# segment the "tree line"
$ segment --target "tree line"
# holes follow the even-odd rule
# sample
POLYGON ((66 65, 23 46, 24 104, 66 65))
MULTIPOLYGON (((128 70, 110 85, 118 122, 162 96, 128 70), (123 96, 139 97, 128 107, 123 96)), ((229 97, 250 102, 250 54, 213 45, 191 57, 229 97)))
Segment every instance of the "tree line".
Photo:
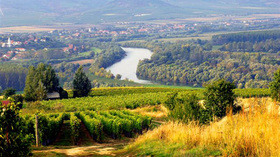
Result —
POLYGON ((168 84, 178 84, 200 86, 208 82, 210 83, 216 80, 223 78, 229 81, 234 81, 238 88, 268 88, 269 82, 271 81, 273 74, 279 67, 278 60, 276 54, 270 53, 253 53, 231 52, 216 50, 209 50, 207 44, 203 45, 188 43, 182 43, 178 42, 172 44, 168 43, 165 45, 161 42, 162 47, 155 45, 153 51, 154 52, 150 60, 144 60, 139 63, 137 70, 137 76, 140 78, 168 84))
POLYGON ((245 42, 249 41, 254 43, 257 42, 265 41, 270 39, 275 40, 280 38, 280 31, 278 30, 270 30, 268 31, 256 31, 248 32, 232 33, 216 35, 212 36, 212 43, 215 45, 222 45, 227 43, 236 42, 245 42))

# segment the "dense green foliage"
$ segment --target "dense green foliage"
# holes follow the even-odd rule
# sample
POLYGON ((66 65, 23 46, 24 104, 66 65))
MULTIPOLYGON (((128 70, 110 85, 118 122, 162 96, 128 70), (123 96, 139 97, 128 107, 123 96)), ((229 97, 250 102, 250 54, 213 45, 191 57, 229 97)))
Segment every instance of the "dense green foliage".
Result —
MULTIPOLYGON (((38 118, 38 126, 39 140, 39 144, 46 145, 48 145, 52 143, 56 138, 62 125, 63 121, 65 118, 66 114, 62 113, 56 113, 54 114, 37 114, 38 118)), ((23 117, 25 121, 26 125, 28 129, 27 129, 29 133, 33 133, 35 138, 35 115, 27 115, 23 117)))
POLYGON ((234 33, 215 35, 212 38, 212 40, 213 44, 217 44, 219 45, 227 43, 236 42, 245 42, 249 41, 252 42, 252 43, 265 41, 271 39, 275 40, 280 38, 280 34, 279 30, 273 30, 275 31, 268 30, 270 31, 260 31, 246 32, 234 33))
POLYGON ((248 41, 244 42, 232 42, 224 44, 223 45, 223 46, 219 49, 223 51, 238 52, 263 52, 276 53, 280 51, 280 39, 272 40, 274 39, 270 39, 268 40, 267 40, 259 42, 252 42, 248 41))
POLYGON ((31 150, 30 151, 32 136, 30 132, 26 132, 26 128, 24 120, 20 118, 19 114, 20 110, 14 103, 11 103, 7 105, 2 105, 0 101, 0 152, 0 156, 7 157, 23 157, 30 156, 31 150))
POLYGON ((99 142, 103 142, 102 141, 104 137, 102 130, 103 130, 103 126, 101 120, 95 118, 90 115, 87 114, 83 112, 78 113, 77 115, 85 125, 89 132, 92 137, 95 140, 99 142))
POLYGON ((279 101, 280 99, 280 69, 274 73, 274 80, 275 81, 271 82, 270 87, 271 93, 271 97, 277 101, 279 101))
POLYGON ((91 84, 88 78, 84 72, 83 71, 83 67, 81 66, 77 71, 75 74, 73 82, 73 85, 74 97, 80 97, 87 96, 91 90, 91 84))
POLYGON ((11 96, 16 94, 16 90, 12 88, 8 88, 4 90, 3 93, 5 99, 6 99, 11 96))
MULTIPOLYGON (((207 45, 193 43, 189 44, 182 42, 171 43, 155 42, 152 51, 154 52, 150 60, 144 60, 139 63, 137 70, 137 75, 139 78, 167 84, 179 84, 197 86, 202 86, 206 83, 211 83, 222 78, 235 83, 238 88, 268 88, 269 83, 272 79, 274 72, 279 68, 277 56, 276 54, 268 53, 253 53, 231 52, 226 52, 218 50, 208 50, 207 45)), ((150 46, 145 44, 141 44, 145 46, 150 46)))
POLYGON ((68 119, 70 119, 71 135, 73 143, 73 144, 77 144, 80 136, 81 120, 79 119, 78 118, 74 113, 70 113, 70 118, 68 119))
POLYGON ((99 68, 106 68, 119 61, 124 58, 126 54, 124 50, 121 49, 121 47, 114 45, 108 45, 110 46, 105 48, 107 49, 101 53, 99 53, 95 56, 95 60, 94 61, 93 66, 99 68))
POLYGON ((25 85, 25 80, 27 73, 28 69, 20 65, 16 64, 0 63, 0 86, 1 86, 3 90, 7 88, 13 88, 17 90, 23 90, 25 85))
POLYGON ((46 65, 42 63, 41 63, 35 68, 34 66, 30 66, 29 69, 28 74, 26 78, 26 83, 24 91, 25 99, 29 101, 38 100, 42 100, 46 98, 47 97, 47 93, 58 91, 59 87, 59 81, 57 77, 55 72, 50 65, 46 65))
POLYGON ((84 123, 94 139, 100 142, 102 142, 102 141, 104 137, 104 133, 115 139, 120 138, 123 134, 128 137, 132 137, 134 132, 136 132, 141 133, 143 129, 148 128, 150 128, 149 127, 151 123, 151 119, 150 117, 137 115, 127 111, 107 111, 99 112, 89 111, 85 111, 87 112, 82 112, 78 113, 78 115, 84 123))
POLYGON ((236 97, 233 90, 237 87, 234 84, 234 83, 229 82, 222 79, 217 81, 212 84, 207 86, 204 94, 205 96, 205 102, 204 104, 206 112, 208 112, 211 117, 215 116, 220 118, 225 116, 228 110, 236 108, 234 102, 236 98, 236 97))
POLYGON ((194 94, 189 94, 181 96, 178 96, 178 93, 171 93, 167 96, 167 100, 165 101, 165 105, 169 110, 169 117, 173 119, 178 120, 185 122, 193 121, 197 121, 204 118, 200 117, 202 116, 200 113, 202 109, 200 105, 199 104, 199 98, 194 94))
POLYGON ((171 93, 167 95, 167 99, 164 103, 169 110, 169 117, 173 119, 179 120, 185 122, 194 121, 198 121, 203 124, 212 121, 214 117, 218 118, 222 118, 226 115, 227 111, 233 110, 233 112, 237 112, 237 108, 234 102, 236 98, 233 90, 236 88, 234 84, 223 80, 219 80, 208 86, 204 92, 204 102, 199 103, 199 97, 194 94, 184 94, 178 95, 178 93, 171 93))

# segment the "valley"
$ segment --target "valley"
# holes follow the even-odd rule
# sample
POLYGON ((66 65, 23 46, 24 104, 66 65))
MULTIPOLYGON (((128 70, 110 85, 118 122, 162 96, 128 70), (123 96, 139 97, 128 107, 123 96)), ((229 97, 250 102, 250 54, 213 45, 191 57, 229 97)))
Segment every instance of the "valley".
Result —
POLYGON ((280 156, 279 136, 280 108, 280 4, 279 0, 196 0, 82 0, 10 0, 0 2, 0 157, 23 157, 30 156, 65 157, 118 156, 123 157, 146 156, 156 157, 199 156, 280 156))

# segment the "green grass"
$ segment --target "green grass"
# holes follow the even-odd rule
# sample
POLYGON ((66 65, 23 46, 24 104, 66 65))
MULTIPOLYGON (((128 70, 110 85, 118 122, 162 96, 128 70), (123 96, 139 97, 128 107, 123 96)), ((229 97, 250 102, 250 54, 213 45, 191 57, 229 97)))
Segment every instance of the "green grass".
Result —
POLYGON ((101 53, 102 51, 102 50, 96 47, 93 47, 89 50, 91 51, 82 52, 84 53, 79 53, 79 55, 77 56, 81 57, 85 57, 90 56, 90 54, 92 51, 96 53, 101 53))
POLYGON ((102 50, 96 47, 92 47, 91 50, 92 51, 96 53, 101 53, 102 51, 102 50))
POLYGON ((205 89, 202 87, 198 87, 186 86, 182 86, 168 85, 153 84, 149 84, 145 85, 142 86, 146 87, 153 87, 168 88, 172 88, 187 89, 205 89))
POLYGON ((78 56, 81 57, 85 57, 90 56, 91 51, 86 51, 88 52, 79 53, 78 56))
POLYGON ((217 50, 221 48, 223 46, 213 46, 212 50, 217 50))

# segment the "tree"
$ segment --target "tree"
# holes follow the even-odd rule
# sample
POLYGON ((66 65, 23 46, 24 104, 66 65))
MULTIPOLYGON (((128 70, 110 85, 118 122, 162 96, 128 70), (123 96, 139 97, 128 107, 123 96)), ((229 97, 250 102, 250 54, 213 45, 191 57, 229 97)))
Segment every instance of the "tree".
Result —
POLYGON ((26 79, 26 82, 24 91, 25 99, 29 101, 40 100, 45 99, 48 92, 49 93, 54 92, 58 92, 59 88, 59 81, 57 77, 55 72, 50 65, 46 65, 42 63, 41 63, 35 68, 34 66, 30 66, 29 69, 26 79))
POLYGON ((276 99, 274 100, 279 101, 280 99, 280 69, 278 70, 274 73, 274 77, 272 78, 275 80, 270 83, 270 87, 271 95, 272 99, 276 99))
POLYGON ((234 83, 229 82, 223 79, 222 79, 215 82, 211 85, 208 85, 206 88, 206 92, 204 93, 205 99, 205 108, 207 113, 209 113, 209 116, 210 120, 215 116, 220 118, 225 116, 226 114, 227 109, 235 109, 234 100, 235 102, 236 97, 233 91, 236 87, 234 83))
POLYGON ((83 73, 83 68, 81 65, 75 74, 73 82, 74 94, 74 98, 75 96, 79 97, 88 96, 89 92, 90 92, 92 87, 90 82, 88 78, 84 72, 83 73))
POLYGON ((38 86, 35 91, 36 91, 37 98, 36 99, 41 101, 47 98, 47 92, 46 88, 41 81, 39 81, 38 86))
POLYGON ((1 101, 0 104, 0 152, 0 156, 11 157, 16 157, 14 156, 21 157, 30 156, 31 150, 30 150, 32 139, 32 135, 26 132, 27 129, 23 120, 24 119, 19 116, 20 109, 13 103, 11 103, 7 105, 1 105, 1 101))
POLYGON ((117 74, 115 78, 115 79, 120 80, 122 76, 119 74, 117 74))
POLYGON ((16 90, 12 88, 7 88, 7 89, 3 91, 4 98, 6 99, 11 96, 15 94, 16 94, 16 90))
POLYGON ((1 86, 0 87, 0 96, 2 94, 3 90, 1 86))

